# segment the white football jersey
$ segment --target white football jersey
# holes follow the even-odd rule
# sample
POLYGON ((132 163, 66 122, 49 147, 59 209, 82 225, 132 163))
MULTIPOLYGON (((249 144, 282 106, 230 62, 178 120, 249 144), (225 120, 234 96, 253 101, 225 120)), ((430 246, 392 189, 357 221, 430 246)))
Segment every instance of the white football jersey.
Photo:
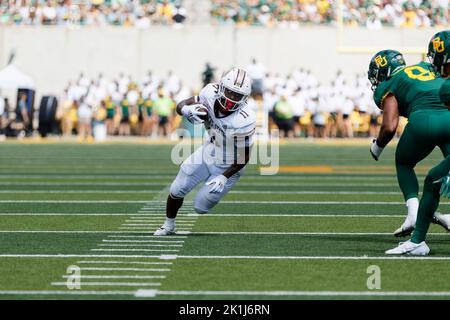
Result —
POLYGON ((218 91, 220 85, 212 83, 204 87, 200 92, 197 98, 198 102, 204 105, 208 110, 208 119, 204 124, 209 136, 208 140, 205 143, 205 149, 211 149, 211 155, 216 165, 229 165, 236 162, 243 163, 245 154, 243 149, 247 146, 250 147, 253 143, 253 137, 256 125, 256 116, 252 108, 245 103, 243 107, 229 115, 221 117, 216 115, 214 109, 214 105, 219 96, 218 91))

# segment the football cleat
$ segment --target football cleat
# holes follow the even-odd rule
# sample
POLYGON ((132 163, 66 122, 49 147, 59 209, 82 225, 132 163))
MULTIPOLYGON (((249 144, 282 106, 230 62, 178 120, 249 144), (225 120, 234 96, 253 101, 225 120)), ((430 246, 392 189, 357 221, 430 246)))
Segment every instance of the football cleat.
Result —
POLYGON ((400 244, 396 247, 392 249, 386 251, 385 254, 390 255, 401 255, 405 254, 412 255, 428 255, 430 251, 429 247, 427 245, 424 241, 418 244, 411 242, 411 240, 407 240, 409 241, 398 243, 400 244))
POLYGON ((397 237, 403 237, 411 235, 415 228, 415 226, 413 225, 404 223, 403 225, 394 232, 394 236, 397 237))
POLYGON ((156 230, 153 235, 158 236, 163 236, 172 235, 176 234, 176 230, 175 228, 171 229, 163 225, 163 226, 156 230))
POLYGON ((432 219, 432 223, 437 224, 443 227, 446 231, 450 231, 450 214, 443 214, 436 212, 435 213, 432 219))

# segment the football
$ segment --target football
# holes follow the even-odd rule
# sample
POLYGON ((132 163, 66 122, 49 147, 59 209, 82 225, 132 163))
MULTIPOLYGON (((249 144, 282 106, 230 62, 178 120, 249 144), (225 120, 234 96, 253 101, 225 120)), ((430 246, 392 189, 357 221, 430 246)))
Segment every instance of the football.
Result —
POLYGON ((206 107, 202 106, 199 107, 195 109, 197 110, 205 113, 205 115, 201 116, 199 114, 199 118, 200 118, 205 121, 208 119, 208 109, 206 107))

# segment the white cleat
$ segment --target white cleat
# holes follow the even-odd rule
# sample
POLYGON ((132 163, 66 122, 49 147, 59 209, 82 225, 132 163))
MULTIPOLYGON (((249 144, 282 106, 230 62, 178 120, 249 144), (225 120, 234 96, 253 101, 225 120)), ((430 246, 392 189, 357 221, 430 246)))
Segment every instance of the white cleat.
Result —
POLYGON ((443 214, 436 212, 435 213, 433 217, 432 222, 441 226, 447 231, 450 231, 450 214, 443 214))
POLYGON ((412 243, 411 240, 407 240, 409 241, 399 243, 399 245, 395 248, 386 251, 385 254, 390 255, 401 255, 405 254, 412 255, 428 255, 430 251, 429 247, 427 245, 424 241, 419 244, 412 243))
POLYGON ((163 226, 156 230, 153 235, 157 236, 161 236, 174 235, 176 234, 176 230, 175 228, 171 229, 163 225, 163 226))

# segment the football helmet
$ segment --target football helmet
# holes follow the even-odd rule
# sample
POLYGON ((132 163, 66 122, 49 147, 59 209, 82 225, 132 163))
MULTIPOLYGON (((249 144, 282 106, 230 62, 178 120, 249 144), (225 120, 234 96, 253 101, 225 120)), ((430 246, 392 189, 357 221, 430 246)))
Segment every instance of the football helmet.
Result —
POLYGON ((218 94, 219 96, 218 101, 220 105, 225 112, 235 111, 242 107, 246 102, 251 93, 251 81, 250 77, 247 72, 243 69, 237 68, 233 68, 224 75, 221 79, 219 83, 219 87, 218 94))
POLYGON ((434 67, 435 66, 437 71, 442 75, 449 76, 444 74, 444 65, 450 62, 450 30, 446 30, 437 33, 433 36, 429 43, 428 47, 428 51, 427 55, 434 67))
POLYGON ((374 55, 369 64, 368 78, 372 85, 372 90, 375 90, 378 84, 389 79, 393 75, 397 72, 404 68, 406 64, 402 54, 395 50, 391 50, 383 50, 374 55))

